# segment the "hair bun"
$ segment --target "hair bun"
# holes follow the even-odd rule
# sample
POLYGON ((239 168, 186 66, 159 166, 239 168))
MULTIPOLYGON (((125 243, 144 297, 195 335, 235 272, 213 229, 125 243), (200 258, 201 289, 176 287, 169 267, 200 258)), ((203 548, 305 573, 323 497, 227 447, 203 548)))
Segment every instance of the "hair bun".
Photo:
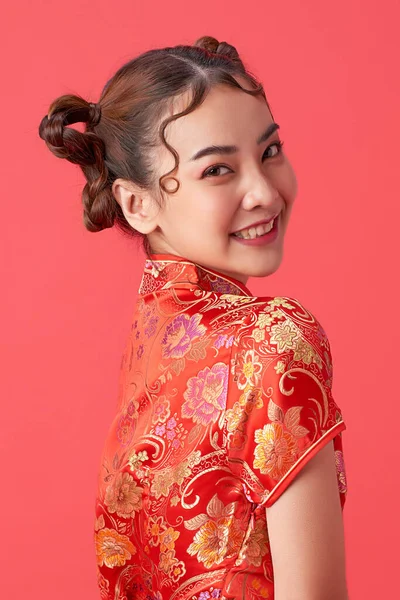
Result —
POLYGON ((203 49, 211 53, 226 56, 232 60, 241 63, 241 60, 237 51, 235 47, 231 45, 226 42, 219 42, 217 39, 210 36, 205 36, 200 38, 194 43, 194 47, 198 47, 203 49))

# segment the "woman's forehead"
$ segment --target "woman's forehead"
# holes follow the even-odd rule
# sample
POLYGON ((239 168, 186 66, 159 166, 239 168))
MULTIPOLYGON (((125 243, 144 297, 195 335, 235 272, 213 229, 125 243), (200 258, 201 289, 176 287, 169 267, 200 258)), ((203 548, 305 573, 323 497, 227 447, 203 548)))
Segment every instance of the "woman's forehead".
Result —
MULTIPOLYGON (((225 85, 216 85, 210 90, 202 103, 191 112, 171 122, 164 131, 167 140, 179 145, 191 147, 205 141, 217 144, 237 142, 237 136, 257 138, 262 130, 273 120, 265 99, 261 96, 253 96, 241 90, 225 85)), ((192 99, 191 93, 187 93, 174 99, 174 104, 170 106, 170 115, 178 114, 183 111, 189 106, 192 99)))

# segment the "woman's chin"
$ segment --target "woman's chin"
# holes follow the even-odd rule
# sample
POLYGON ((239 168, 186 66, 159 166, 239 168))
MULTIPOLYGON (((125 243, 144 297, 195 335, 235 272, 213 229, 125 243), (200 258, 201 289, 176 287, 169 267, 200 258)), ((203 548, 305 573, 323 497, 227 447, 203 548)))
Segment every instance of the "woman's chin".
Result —
POLYGON ((266 277, 271 275, 275 273, 279 268, 282 262, 283 254, 281 250, 277 250, 266 257, 253 260, 246 270, 246 275, 249 277, 266 277))

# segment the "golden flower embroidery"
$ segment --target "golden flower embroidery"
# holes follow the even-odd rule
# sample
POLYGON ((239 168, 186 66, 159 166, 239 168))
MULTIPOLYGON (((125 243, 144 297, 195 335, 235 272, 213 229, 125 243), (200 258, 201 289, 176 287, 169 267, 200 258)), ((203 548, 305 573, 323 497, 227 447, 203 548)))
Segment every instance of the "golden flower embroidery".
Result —
POLYGON ((173 473, 174 482, 179 484, 180 485, 183 483, 184 479, 190 476, 191 472, 191 470, 188 465, 188 461, 184 461, 180 463, 179 463, 174 470, 173 473))
POLYGON ((132 471, 136 470, 139 467, 143 465, 141 464, 149 459, 148 455, 146 451, 140 451, 139 453, 133 452, 129 459, 128 458, 128 463, 132 471))
POLYGON ((206 568, 210 568, 214 565, 218 565, 224 560, 233 556, 238 553, 244 537, 244 532, 240 529, 239 522, 234 516, 236 504, 235 502, 224 505, 215 494, 207 505, 207 514, 201 514, 185 522, 185 527, 190 530, 193 529, 199 529, 187 550, 190 555, 197 555, 198 561, 203 563, 206 568))
POLYGON ((260 469, 261 473, 267 474, 272 478, 278 480, 295 464, 298 454, 296 439, 292 434, 285 430, 280 423, 275 422, 266 425, 261 429, 256 430, 255 435, 255 440, 257 444, 255 451, 254 467, 260 469))
POLYGON ((112 529, 106 528, 100 530, 96 535, 96 552, 98 565, 101 566, 105 565, 110 568, 119 567, 125 565, 126 561, 130 559, 132 555, 136 554, 136 549, 127 536, 119 534, 118 532, 112 529))
POLYGON ((292 349, 296 347, 296 341, 299 336, 299 332, 295 326, 290 320, 286 320, 271 327, 271 331, 270 344, 277 344, 277 352, 282 353, 288 350, 292 349))
POLYGON ((264 329, 254 328, 252 332, 252 337, 254 338, 256 342, 260 342, 264 340, 265 338, 265 331, 264 329))
POLYGON ((169 468, 158 472, 155 474, 153 482, 151 486, 151 492, 157 500, 162 496, 166 497, 169 495, 171 486, 174 482, 173 472, 169 468))
POLYGON ((267 326, 271 325, 274 320, 276 315, 275 316, 274 312, 269 311, 267 312, 263 312, 258 315, 256 326, 261 330, 264 330, 267 326))
POLYGON ((262 366, 257 353, 253 350, 248 350, 240 353, 234 363, 234 371, 236 374, 236 380, 238 388, 242 390, 246 388, 246 386, 255 386, 258 384, 262 370, 262 366))
POLYGON ((132 517, 136 511, 140 510, 142 506, 142 497, 143 489, 138 487, 132 476, 128 473, 124 472, 125 473, 118 473, 115 478, 113 483, 107 488, 105 496, 105 503, 108 507, 110 513, 116 512, 118 516, 126 518, 132 517))
POLYGON ((272 299, 273 300, 268 301, 268 305, 272 307, 277 307, 281 306, 289 309, 293 309, 294 307, 288 300, 287 298, 278 296, 272 299))
POLYGON ((278 361, 274 368, 277 374, 281 374, 285 372, 285 363, 282 361, 278 361))
POLYGON ((309 364, 315 360, 316 356, 315 352, 310 344, 306 343, 303 339, 299 339, 296 344, 294 351, 293 359, 296 361, 303 361, 304 363, 309 364))
POLYGON ((214 565, 218 565, 225 559, 232 557, 239 551, 243 538, 243 533, 239 528, 234 517, 219 518, 216 522, 211 520, 204 524, 196 534, 193 541, 188 548, 189 555, 197 555, 198 561, 203 563, 206 568, 210 568, 214 565))

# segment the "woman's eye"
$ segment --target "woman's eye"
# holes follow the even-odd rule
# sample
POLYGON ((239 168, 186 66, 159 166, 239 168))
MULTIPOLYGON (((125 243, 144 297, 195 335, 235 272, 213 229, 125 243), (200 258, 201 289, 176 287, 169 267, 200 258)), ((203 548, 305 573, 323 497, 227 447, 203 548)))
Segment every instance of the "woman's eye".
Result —
POLYGON ((222 165, 217 165, 210 167, 204 171, 202 177, 214 176, 218 176, 221 175, 221 170, 226 169, 229 171, 231 170, 227 167, 222 165))
POLYGON ((272 158, 277 155, 281 153, 282 149, 284 143, 281 141, 277 141, 272 144, 267 148, 265 154, 264 152, 263 158, 272 158), (268 157, 267 154, 270 150, 274 151, 268 157))

